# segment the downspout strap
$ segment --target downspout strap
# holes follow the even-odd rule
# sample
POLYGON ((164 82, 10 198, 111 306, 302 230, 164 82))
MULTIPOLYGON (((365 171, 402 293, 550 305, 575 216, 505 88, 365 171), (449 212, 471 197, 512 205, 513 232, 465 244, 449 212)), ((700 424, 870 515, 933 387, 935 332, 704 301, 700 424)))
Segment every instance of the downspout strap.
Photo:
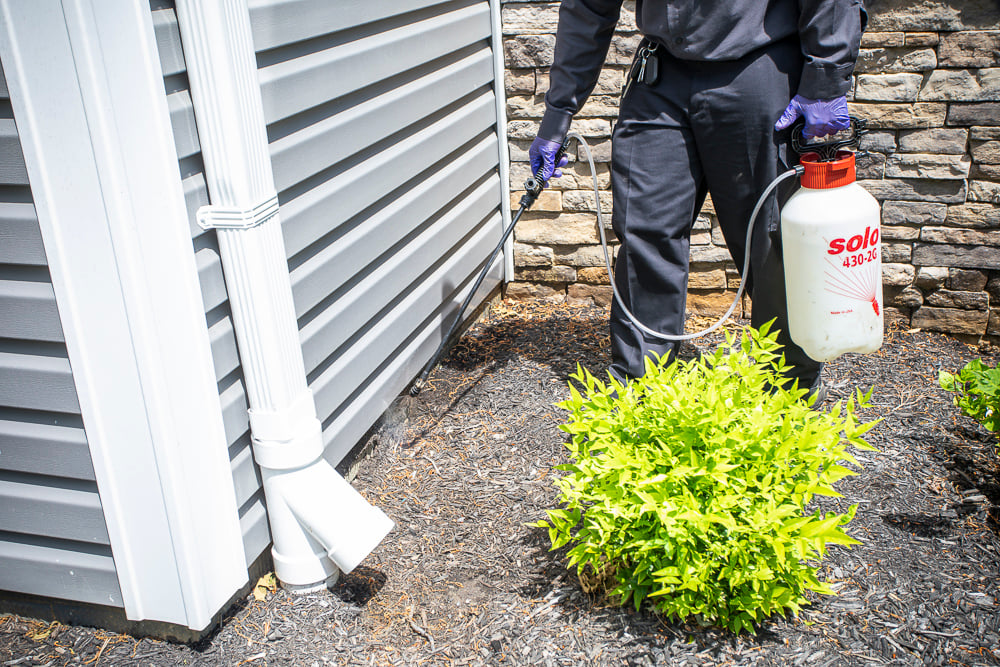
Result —
POLYGON ((235 229, 249 229, 261 224, 277 214, 279 209, 277 193, 273 193, 269 198, 248 209, 240 209, 214 206, 210 205, 200 207, 196 213, 197 224, 205 230, 218 228, 235 229))

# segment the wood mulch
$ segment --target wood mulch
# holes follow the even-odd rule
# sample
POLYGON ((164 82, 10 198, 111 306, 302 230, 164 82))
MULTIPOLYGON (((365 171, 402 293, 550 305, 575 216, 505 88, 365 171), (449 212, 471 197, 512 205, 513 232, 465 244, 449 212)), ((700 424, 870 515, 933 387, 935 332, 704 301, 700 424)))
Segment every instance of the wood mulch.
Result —
POLYGON ((767 620, 755 637, 663 620, 647 611, 634 612, 587 593, 557 552, 549 552, 544 530, 526 527, 555 502, 554 467, 565 459, 561 412, 554 404, 566 396, 566 378, 579 361, 596 373, 607 367, 606 310, 536 302, 500 304, 462 340, 408 408, 409 422, 378 435, 353 484, 397 522, 396 528, 362 566, 323 593, 295 596, 279 590, 258 601, 250 594, 230 611, 215 634, 195 645, 176 644, 12 616, 0 616, 0 665, 523 665, 996 665, 1000 664, 1000 457, 993 437, 961 414, 935 380, 939 369, 955 370, 976 356, 995 366, 1000 357, 993 346, 974 347, 944 336, 916 331, 892 331, 879 354, 845 356, 828 366, 832 402, 859 387, 874 387, 873 406, 863 417, 883 419, 868 438, 879 451, 862 453, 863 472, 837 484, 845 498, 821 500, 832 510, 858 504, 857 516, 847 531, 863 543, 850 549, 833 547, 821 567, 821 577, 836 588, 837 596, 816 596, 798 617, 767 620))

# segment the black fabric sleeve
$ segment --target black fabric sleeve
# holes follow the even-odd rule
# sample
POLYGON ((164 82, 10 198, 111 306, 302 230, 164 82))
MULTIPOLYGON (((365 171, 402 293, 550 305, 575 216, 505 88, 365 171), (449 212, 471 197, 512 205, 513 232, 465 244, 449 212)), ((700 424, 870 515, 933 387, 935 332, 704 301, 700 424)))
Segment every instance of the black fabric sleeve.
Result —
POLYGON ((861 0, 799 0, 799 35, 803 53, 806 58, 798 91, 804 97, 815 99, 828 99, 846 95, 851 85, 851 77, 859 51, 861 35, 867 23, 867 13, 861 0))
POLYGON ((558 142, 563 141, 569 129, 573 115, 581 108, 595 86, 606 57, 611 40, 620 15, 622 0, 563 0, 560 6, 553 64, 550 71, 549 89, 545 97, 546 108, 538 134, 541 138, 558 142))

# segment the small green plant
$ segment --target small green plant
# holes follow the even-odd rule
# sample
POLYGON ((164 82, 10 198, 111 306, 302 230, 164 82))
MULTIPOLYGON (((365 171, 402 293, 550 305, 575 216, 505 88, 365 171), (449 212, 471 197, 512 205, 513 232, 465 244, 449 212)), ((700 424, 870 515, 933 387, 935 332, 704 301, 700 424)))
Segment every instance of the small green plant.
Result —
POLYGON ((974 359, 968 363, 955 375, 942 370, 939 374, 939 384, 947 391, 955 393, 954 404, 960 408, 962 413, 978 421, 988 430, 995 433, 1000 432, 1000 368, 990 368, 980 359, 974 359))
POLYGON ((739 337, 729 336, 715 353, 691 362, 647 363, 645 376, 626 385, 613 380, 604 383, 579 366, 573 377, 583 391, 570 384, 570 398, 558 405, 570 412, 562 429, 571 435, 568 446, 571 462, 559 467, 567 473, 557 481, 562 509, 547 510, 548 519, 531 524, 548 529, 553 550, 571 544, 567 558, 586 588, 601 579, 608 593, 621 604, 651 602, 659 612, 681 621, 691 616, 704 623, 716 623, 738 633, 776 612, 798 611, 808 591, 833 593, 816 575, 815 561, 825 553, 826 544, 857 544, 840 529, 854 517, 855 506, 844 514, 803 511, 814 495, 839 496, 831 485, 854 472, 839 462, 857 463, 847 448, 872 449, 861 436, 876 423, 859 424, 853 413, 870 399, 861 392, 824 413, 810 409, 803 389, 773 389, 786 366, 775 337, 766 325, 759 331, 748 329, 739 337))

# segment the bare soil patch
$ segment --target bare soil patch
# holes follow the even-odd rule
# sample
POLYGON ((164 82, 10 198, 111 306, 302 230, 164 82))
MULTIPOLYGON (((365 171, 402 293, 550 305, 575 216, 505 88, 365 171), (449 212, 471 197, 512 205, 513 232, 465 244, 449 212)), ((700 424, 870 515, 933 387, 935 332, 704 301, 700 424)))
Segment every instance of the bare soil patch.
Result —
POLYGON ((544 531, 526 526, 555 502, 554 467, 565 460, 560 410, 553 405, 566 396, 566 379, 578 362, 602 375, 608 364, 606 310, 537 303, 503 303, 463 338, 409 409, 409 422, 377 439, 354 484, 397 522, 397 527, 364 564, 327 592, 297 596, 279 590, 260 602, 249 596, 230 611, 217 631, 197 645, 176 644, 12 616, 0 616, 0 665, 583 665, 1000 665, 1000 457, 993 437, 958 412, 936 381, 938 369, 955 370, 976 356, 997 364, 997 348, 971 346, 941 335, 893 330, 879 354, 848 355, 827 366, 832 402, 859 388, 874 387, 873 408, 862 417, 884 419, 869 435, 878 453, 862 453, 863 472, 838 484, 844 498, 821 501, 832 509, 860 506, 847 531, 863 543, 850 549, 832 548, 820 571, 839 594, 819 597, 796 618, 773 618, 762 625, 756 637, 663 620, 648 612, 617 608, 599 594, 588 594, 557 552, 550 552, 544 531))

